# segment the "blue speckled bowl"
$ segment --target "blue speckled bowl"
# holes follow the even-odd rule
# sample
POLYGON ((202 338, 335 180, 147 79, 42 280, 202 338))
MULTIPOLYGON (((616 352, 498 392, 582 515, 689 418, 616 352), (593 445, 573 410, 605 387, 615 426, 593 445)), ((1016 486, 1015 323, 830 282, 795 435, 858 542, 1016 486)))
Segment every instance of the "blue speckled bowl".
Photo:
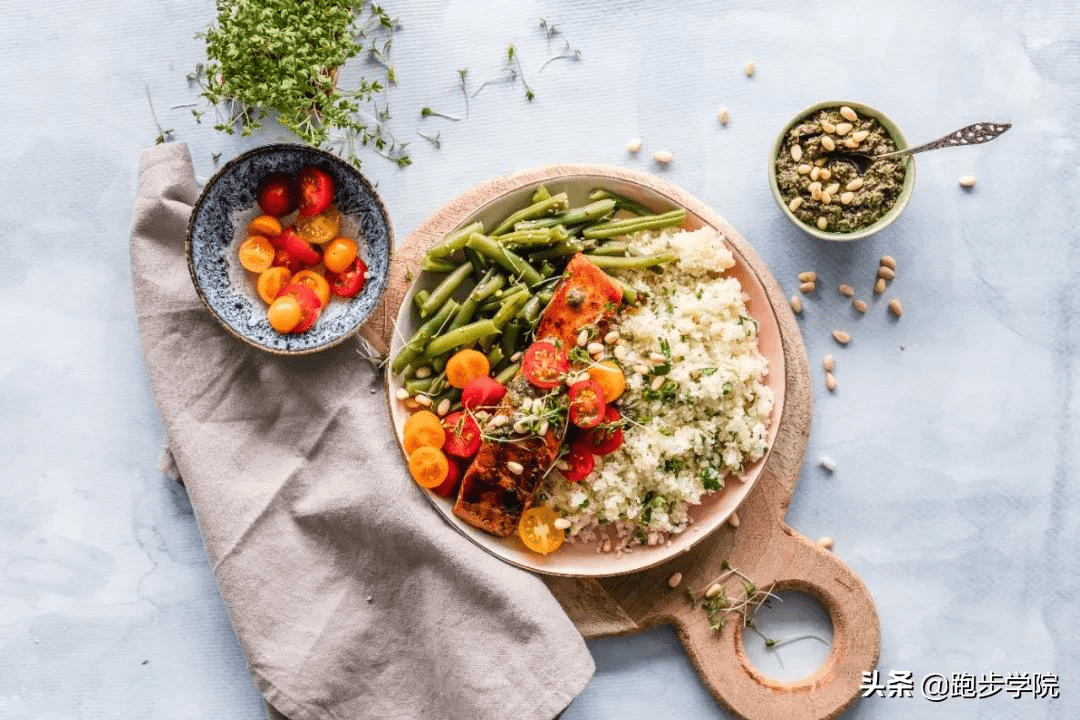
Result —
POLYGON ((198 293, 211 314, 233 335, 252 345, 277 354, 305 354, 331 347, 353 335, 376 307, 386 287, 393 245, 393 232, 387 211, 372 185, 356 169, 329 153, 303 145, 277 144, 255 148, 229 161, 208 182, 196 203, 189 222, 186 249, 189 270, 198 293), (259 298, 255 286, 256 275, 242 269, 236 254, 247 222, 259 213, 255 192, 261 180, 273 172, 292 174, 307 165, 316 165, 331 175, 337 188, 334 203, 343 215, 343 226, 356 228, 360 255, 368 268, 368 278, 360 295, 350 300, 334 297, 312 328, 303 333, 283 334, 274 330, 267 320, 265 303, 259 298))

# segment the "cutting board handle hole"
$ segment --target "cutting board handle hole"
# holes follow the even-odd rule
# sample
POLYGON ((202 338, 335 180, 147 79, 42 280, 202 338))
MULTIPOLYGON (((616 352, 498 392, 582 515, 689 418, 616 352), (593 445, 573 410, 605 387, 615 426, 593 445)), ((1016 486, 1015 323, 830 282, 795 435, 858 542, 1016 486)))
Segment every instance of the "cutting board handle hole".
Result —
POLYGON ((814 674, 824 665, 831 655, 833 646, 833 627, 829 614, 817 598, 806 592, 788 589, 774 592, 782 601, 773 599, 760 607, 754 616, 752 627, 742 628, 741 639, 746 659, 758 673, 772 680, 787 683, 795 683, 814 674))

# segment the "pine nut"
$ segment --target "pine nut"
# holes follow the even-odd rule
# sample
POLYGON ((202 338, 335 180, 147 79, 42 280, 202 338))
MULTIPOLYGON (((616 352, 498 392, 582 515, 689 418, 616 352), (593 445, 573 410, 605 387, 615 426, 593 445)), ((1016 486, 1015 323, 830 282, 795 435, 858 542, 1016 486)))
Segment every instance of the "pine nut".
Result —
POLYGON ((962 176, 959 180, 959 185, 966 189, 970 189, 975 187, 976 183, 976 177, 973 175, 962 176))
POLYGON ((824 181, 830 179, 832 174, 830 170, 822 166, 819 173, 819 179, 824 181))
POLYGON ((513 461, 507 461, 507 470, 512 473, 516 475, 522 474, 524 469, 523 465, 517 462, 513 461))
POLYGON ((816 188, 811 191, 811 199, 817 201, 821 201, 822 192, 820 189, 816 188))
POLYGON ((828 550, 832 549, 834 545, 834 540, 830 537, 823 537, 818 539, 816 544, 821 547, 828 550))
POLYGON ((831 204, 832 200, 832 195, 827 191, 823 191, 821 195, 820 201, 825 205, 831 204))
POLYGON ((754 61, 748 61, 744 67, 744 71, 747 77, 753 77, 756 67, 754 61))
POLYGON ((537 429, 537 434, 541 436, 547 435, 549 428, 549 420, 543 419, 537 429))
POLYGON ((727 521, 729 525, 735 528, 739 527, 740 523, 739 516, 734 511, 729 517, 727 521))
POLYGON ((853 132, 851 137, 855 141, 860 143, 866 139, 869 135, 869 131, 865 130, 860 130, 853 132))
POLYGON ((839 183, 831 183, 823 190, 831 195, 835 195, 839 192, 840 188, 839 183))
POLYGON ((432 401, 430 397, 425 395, 417 395, 414 399, 416 403, 422 406, 426 407, 430 407, 432 401))
POLYGON ((838 292, 843 295, 847 297, 853 297, 855 293, 854 289, 851 285, 846 283, 843 283, 838 286, 838 292))
POLYGON ((879 277, 876 281, 874 287, 874 293, 880 295, 885 291, 886 287, 886 280, 879 277))
POLYGON ((426 366, 422 366, 415 371, 415 377, 418 379, 424 379, 430 377, 432 374, 432 369, 426 366))
POLYGON ((810 171, 809 176, 811 180, 816 181, 820 179, 820 172, 823 169, 815 166, 810 171))
POLYGON ((497 415, 491 419, 489 425, 490 429, 496 429, 501 427, 505 425, 509 420, 508 416, 504 415, 497 415))
POLYGON ((879 278, 883 278, 887 280, 891 280, 894 279, 896 274, 894 270, 886 266, 882 265, 883 266, 879 266, 877 274, 879 278))
POLYGON ((826 164, 827 158, 822 157, 822 158, 815 159, 814 164, 819 167, 823 167, 826 164))
POLYGON ((846 184, 845 189, 849 191, 857 191, 863 187, 865 182, 863 178, 859 177, 853 179, 846 184))
POLYGON ((795 162, 800 162, 803 156, 803 152, 801 146, 797 144, 791 146, 790 150, 790 154, 792 158, 795 162))
POLYGON ((439 404, 437 408, 437 415, 441 417, 446 416, 449 412, 451 406, 451 402, 449 398, 444 398, 439 404))
POLYGON ((711 599, 715 597, 720 594, 723 590, 723 586, 718 583, 714 583, 706 590, 705 595, 706 599, 711 599))
POLYGON ((518 362, 524 354, 520 351, 515 353, 510 358, 511 362, 518 362))
POLYGON ((649 354, 649 360, 655 363, 666 363, 666 357, 662 354, 654 352, 649 354))
POLYGON ((839 111, 840 115, 845 119, 854 122, 858 119, 858 117, 854 110, 850 107, 845 105, 840 107, 839 111))
POLYGON ((722 126, 726 126, 729 122, 730 118, 730 114, 727 108, 722 108, 719 112, 718 118, 722 126))
POLYGON ((587 351, 590 355, 599 354, 604 352, 604 344, 596 342, 591 342, 586 347, 587 351))
POLYGON ((614 344, 619 340, 620 336, 619 332, 614 330, 607 333, 604 337, 604 343, 609 344, 614 344))
POLYGON ((823 186, 821 182, 816 181, 809 184, 807 189, 811 192, 817 191, 821 191, 823 186))
POLYGON ((664 164, 669 164, 673 159, 673 155, 671 152, 664 150, 657 150, 653 155, 654 160, 659 163, 664 164))
POLYGON ((843 144, 846 148, 853 149, 857 149, 859 146, 859 142, 849 137, 844 140, 843 144))
POLYGON ((816 288, 816 284, 813 282, 804 282, 799 285, 800 292, 805 293, 813 292, 816 288))
POLYGON ((804 175, 812 173, 813 166, 806 164, 800 164, 797 168, 797 172, 804 175))
POLYGON ((836 342, 842 345, 846 345, 850 342, 851 338, 850 334, 840 329, 837 329, 832 332, 832 336, 836 342))
POLYGON ((522 420, 518 420, 512 427, 513 431, 518 434, 525 434, 528 430, 528 425, 522 420))
POLYGON ((395 397, 399 400, 405 400, 410 397, 408 391, 404 388, 399 388, 395 393, 395 397))
POLYGON ((896 262, 894 258, 889 255, 885 255, 880 259, 879 264, 890 268, 890 269, 896 270, 896 262))
POLYGON ((838 386, 838 382, 832 372, 826 372, 825 377, 825 384, 827 389, 831 392, 835 391, 838 386))
POLYGON ((836 134, 841 136, 845 135, 853 129, 853 125, 849 122, 843 122, 836 125, 836 134))
POLYGON ((577 345, 583 347, 587 345, 588 341, 588 330, 581 330, 577 338, 577 345))
POLYGON ((648 367, 642 364, 638 364, 640 365, 636 365, 632 368, 634 372, 640 375, 647 375, 650 371, 648 367))
POLYGON ((641 138, 634 138, 629 141, 627 145, 627 151, 632 154, 636 154, 640 151, 642 146, 642 142, 641 138))
POLYGON ((603 542, 601 546, 602 551, 607 553, 611 552, 612 548, 612 543, 610 538, 606 538, 603 542))
POLYGON ((864 314, 868 311, 868 305, 865 300, 857 299, 852 300, 852 307, 858 312, 864 314))
POLYGON ((835 360, 833 354, 826 354, 823 359, 822 364, 824 370, 831 373, 835 368, 835 360))
POLYGON ((821 124, 822 130, 827 133, 836 133, 836 127, 833 123, 826 121, 822 121, 821 124))
POLYGON ((891 313, 895 316, 899 318, 903 314, 903 310, 901 302, 898 298, 894 298, 889 301, 888 308, 891 313))
POLYGON ((405 400, 404 404, 407 410, 411 411, 415 411, 420 409, 420 404, 414 398, 410 397, 405 400))
POLYGON ((831 473, 836 470, 836 465, 835 461, 831 458, 827 456, 822 456, 819 460, 819 465, 826 470, 831 473))
POLYGON ((677 588, 681 584, 683 576, 681 572, 676 572, 670 576, 667 582, 668 586, 672 588, 677 588))
POLYGON ((565 530, 571 526, 571 522, 565 518, 559 517, 554 520, 553 526, 558 529, 565 530))
POLYGON ((801 301, 798 296, 792 296, 790 300, 790 304, 792 311, 796 314, 801 314, 803 308, 801 301))
POLYGON ((789 210, 793 212, 799 208, 803 202, 803 198, 801 196, 797 196, 792 199, 788 205, 789 210))
POLYGON ((663 386, 666 381, 666 376, 660 375, 655 377, 652 381, 650 385, 651 390, 657 391, 663 386))
POLYGON ((818 229, 823 231, 828 227, 828 222, 827 217, 821 216, 816 220, 816 225, 818 229))
POLYGON ((827 135, 821 137, 821 146, 827 151, 834 151, 836 146, 833 139, 827 135))
POLYGON ((844 191, 840 196, 840 200, 842 204, 848 205, 853 201, 854 197, 854 193, 849 191, 844 191))
POLYGON ((798 279, 802 282, 816 282, 817 278, 816 272, 812 271, 805 271, 798 274, 798 279))

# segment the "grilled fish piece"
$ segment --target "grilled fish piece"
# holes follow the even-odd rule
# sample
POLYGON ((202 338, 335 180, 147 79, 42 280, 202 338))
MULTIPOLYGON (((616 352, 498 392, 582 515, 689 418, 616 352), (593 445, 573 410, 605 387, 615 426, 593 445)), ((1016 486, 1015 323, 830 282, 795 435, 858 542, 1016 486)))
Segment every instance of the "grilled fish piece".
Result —
MULTIPOLYGON (((485 439, 475 459, 464 475, 453 512, 471 525, 497 536, 504 537, 514 534, 522 513, 532 505, 541 482, 557 458, 566 427, 565 391, 560 391, 562 403, 551 399, 548 392, 533 387, 519 372, 508 385, 508 392, 495 416, 505 418, 503 428, 512 428, 512 418, 525 400, 532 402, 544 396, 547 407, 557 408, 558 421, 548 423, 547 432, 522 435, 510 432, 495 439, 485 439)), ((593 327, 602 335, 621 301, 622 291, 615 282, 583 255, 578 254, 572 258, 536 328, 535 338, 559 344, 566 349, 574 348, 581 329, 593 327)), ((494 435, 489 421, 485 434, 494 435)))

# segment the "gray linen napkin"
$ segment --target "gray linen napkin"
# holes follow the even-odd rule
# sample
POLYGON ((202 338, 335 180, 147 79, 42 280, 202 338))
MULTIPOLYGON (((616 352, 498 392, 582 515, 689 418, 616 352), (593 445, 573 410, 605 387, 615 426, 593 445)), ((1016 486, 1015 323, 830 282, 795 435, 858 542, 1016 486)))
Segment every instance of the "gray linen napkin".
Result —
POLYGON ((247 346, 224 331, 202 306, 191 284, 184 255, 186 224, 198 191, 186 145, 168 144, 144 152, 131 235, 134 293, 145 358, 176 467, 188 490, 216 577, 258 688, 272 707, 292 720, 339 718, 552 718, 584 687, 595 668, 582 638, 540 580, 485 553, 438 517, 407 473, 388 422, 383 382, 355 340, 312 356, 281 358, 247 346))

